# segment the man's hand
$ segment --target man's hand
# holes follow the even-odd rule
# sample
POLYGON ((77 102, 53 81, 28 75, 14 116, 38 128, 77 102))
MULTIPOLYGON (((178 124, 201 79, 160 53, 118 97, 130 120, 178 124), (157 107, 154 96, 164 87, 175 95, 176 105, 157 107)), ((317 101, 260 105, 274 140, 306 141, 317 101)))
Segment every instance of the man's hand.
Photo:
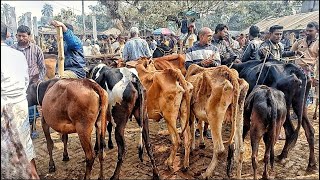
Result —
POLYGON ((297 50, 296 53, 296 55, 303 56, 305 54, 301 51, 297 50))
POLYGON ((63 32, 66 32, 67 31, 67 27, 61 22, 54 20, 51 22, 51 26, 52 25, 56 27, 62 27, 63 32))
POLYGON ((239 59, 236 59, 232 62, 237 63, 241 63, 243 62, 239 59))
POLYGON ((203 67, 207 67, 213 63, 213 60, 209 59, 205 59, 201 61, 201 64, 203 67))

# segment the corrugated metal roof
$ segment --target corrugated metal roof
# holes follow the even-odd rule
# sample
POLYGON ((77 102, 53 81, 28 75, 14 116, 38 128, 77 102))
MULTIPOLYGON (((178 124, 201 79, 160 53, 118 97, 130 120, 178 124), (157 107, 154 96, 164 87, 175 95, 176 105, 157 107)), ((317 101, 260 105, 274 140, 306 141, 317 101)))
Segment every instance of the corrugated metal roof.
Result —
MULTIPOLYGON (((260 31, 264 31, 269 30, 269 28, 273 25, 280 25, 284 27, 284 30, 292 30, 305 29, 308 23, 314 21, 318 22, 319 24, 319 11, 313 11, 315 12, 303 13, 288 16, 284 16, 279 18, 267 18, 261 21, 256 24, 254 24, 260 28, 260 31)), ((249 28, 251 27, 249 27, 240 33, 249 33, 249 28)))

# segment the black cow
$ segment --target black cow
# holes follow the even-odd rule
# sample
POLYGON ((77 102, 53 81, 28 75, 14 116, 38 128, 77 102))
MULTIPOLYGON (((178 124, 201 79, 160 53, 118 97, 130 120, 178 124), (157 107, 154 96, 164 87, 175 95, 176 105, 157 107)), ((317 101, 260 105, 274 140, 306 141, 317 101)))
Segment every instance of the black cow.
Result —
POLYGON ((314 155, 314 129, 307 117, 307 109, 305 105, 305 100, 309 92, 311 86, 311 82, 309 77, 305 75, 303 71, 300 66, 290 63, 286 64, 282 62, 275 60, 270 60, 264 64, 260 61, 251 61, 243 63, 237 64, 233 64, 232 68, 236 69, 239 73, 239 77, 245 79, 249 84, 249 88, 248 95, 256 84, 260 85, 261 84, 281 90, 285 95, 286 102, 287 108, 287 116, 284 125, 286 137, 286 142, 281 154, 278 157, 279 160, 286 158, 289 150, 293 148, 297 140, 300 127, 303 126, 307 140, 309 144, 310 153, 309 157, 309 161, 307 171, 310 171, 316 169, 316 163, 314 155), (290 119, 290 109, 291 105, 298 118, 298 125, 295 130, 290 119), (287 81, 289 77, 293 78, 296 77, 301 81, 301 85, 288 84, 287 81), (259 78, 260 70, 263 67, 260 77, 259 78))
POLYGON ((109 110, 108 116, 111 117, 111 123, 109 122, 107 129, 109 134, 108 147, 113 148, 111 137, 112 125, 115 122, 115 137, 118 148, 118 162, 114 173, 111 179, 119 179, 119 175, 122 164, 125 151, 124 130, 128 120, 133 114, 141 129, 141 135, 139 147, 139 157, 142 162, 143 160, 142 156, 143 150, 143 146, 142 141, 144 141, 148 155, 151 161, 153 169, 153 179, 159 179, 159 175, 153 155, 152 148, 150 143, 148 121, 146 106, 146 93, 136 73, 132 73, 128 68, 110 68, 104 64, 100 64, 95 67, 90 69, 88 75, 104 89, 108 92, 109 102, 109 110))
MULTIPOLYGON (((257 179, 257 157, 259 145, 259 142, 263 135, 264 140, 266 151, 265 149, 264 162, 265 164, 263 176, 264 180, 269 178, 268 171, 268 164, 270 159, 271 168, 273 171, 274 159, 274 146, 281 130, 282 125, 284 124, 287 112, 285 98, 284 93, 280 91, 269 87, 264 85, 256 86, 246 99, 244 109, 244 122, 243 141, 250 128, 250 135, 252 151, 252 164, 254 172, 254 179, 257 179)), ((295 79, 290 80, 287 82, 298 83, 300 82, 296 77, 295 79)))

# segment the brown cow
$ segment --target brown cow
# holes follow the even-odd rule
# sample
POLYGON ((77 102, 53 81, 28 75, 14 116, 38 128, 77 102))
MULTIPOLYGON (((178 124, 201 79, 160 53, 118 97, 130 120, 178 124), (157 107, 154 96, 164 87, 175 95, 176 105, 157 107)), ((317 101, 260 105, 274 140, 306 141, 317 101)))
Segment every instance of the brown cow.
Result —
POLYGON ((44 62, 46 69, 45 81, 46 80, 47 80, 51 79, 55 77, 56 67, 57 59, 57 55, 53 54, 44 54, 44 62))
POLYGON ((185 55, 179 54, 172 54, 174 55, 169 55, 153 59, 155 67, 158 70, 162 70, 170 68, 174 69, 175 68, 180 69, 183 75, 185 76, 186 72, 185 65, 185 55))
POLYGON ((252 150, 252 164, 254 172, 254 179, 257 179, 257 157, 260 139, 263 138, 265 145, 264 166, 263 179, 269 179, 268 170, 268 164, 270 159, 271 168, 273 171, 274 159, 274 146, 280 133, 282 127, 285 121, 287 112, 286 106, 286 102, 284 93, 280 91, 269 87, 264 85, 260 85, 255 87, 251 93, 248 96, 245 102, 244 125, 243 140, 250 128, 250 135, 252 150))
MULTIPOLYGON (((242 128, 242 118, 238 119, 240 110, 243 106, 244 101, 248 88, 248 84, 243 80, 239 79, 238 74, 235 70, 232 70, 225 66, 222 66, 210 68, 203 68, 197 65, 191 65, 188 70, 186 77, 187 81, 192 83, 194 87, 191 103, 191 115, 192 131, 193 135, 192 140, 192 148, 195 148, 194 127, 194 118, 198 118, 199 123, 208 122, 211 128, 212 139, 214 147, 212 160, 206 171, 202 176, 204 178, 209 178, 211 175, 217 163, 217 155, 225 150, 222 139, 222 125, 224 120, 231 121, 232 125, 232 130, 228 143, 231 146, 236 146, 237 166, 238 167, 237 176, 241 177, 240 151, 242 147, 241 139, 242 135, 242 131, 237 130, 242 128), (239 98, 241 94, 242 99, 239 98)), ((204 147, 204 142, 202 130, 202 124, 200 127, 200 134, 201 140, 200 147, 204 147)))
MULTIPOLYGON (((50 80, 30 85, 27 91, 28 106, 37 105, 42 105, 42 126, 47 142, 47 147, 50 155, 49 168, 49 172, 55 172, 55 165, 52 157, 53 143, 49 130, 50 127, 60 133, 66 135, 72 133, 77 133, 86 157, 86 166, 85 179, 89 179, 91 174, 92 167, 94 162, 95 156, 91 143, 91 134, 95 125, 96 129, 96 145, 99 151, 100 170, 100 174, 99 178, 103 178, 103 147, 102 142, 105 138, 106 122, 106 115, 108 104, 108 94, 96 83, 88 79, 52 79, 50 80)), ((64 153, 64 158, 69 156, 64 153)), ((62 139, 67 140, 67 137, 62 139)))
POLYGON ((190 145, 191 139, 190 128, 187 123, 189 118, 190 106, 190 95, 192 91, 192 85, 185 80, 180 70, 176 69, 155 70, 151 70, 146 67, 147 62, 139 59, 139 63, 136 67, 140 79, 147 91, 147 110, 149 118, 158 121, 163 118, 165 119, 169 132, 171 136, 173 145, 171 153, 169 157, 166 161, 166 164, 170 170, 173 166, 173 162, 177 152, 178 147, 181 141, 176 127, 177 119, 180 117, 181 127, 183 127, 182 134, 184 135, 184 139, 185 153, 184 162, 182 170, 185 171, 188 169, 189 165, 190 145))

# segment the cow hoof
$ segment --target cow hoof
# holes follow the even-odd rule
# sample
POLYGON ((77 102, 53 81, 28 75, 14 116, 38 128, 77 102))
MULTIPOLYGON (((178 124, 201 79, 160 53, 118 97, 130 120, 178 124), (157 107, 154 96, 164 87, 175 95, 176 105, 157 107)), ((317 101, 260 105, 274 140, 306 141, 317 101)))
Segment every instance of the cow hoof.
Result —
POLYGON ((182 167, 181 170, 183 172, 187 172, 189 168, 190 167, 182 167))
POLYGON ((118 180, 120 178, 116 178, 114 175, 109 179, 112 180, 118 180))
POLYGON ((66 155, 63 155, 63 160, 61 161, 69 161, 69 156, 68 155, 64 156, 66 155))
POLYGON ((284 156, 280 154, 281 155, 276 156, 275 160, 278 162, 283 163, 285 163, 285 157, 284 156))
POLYGON ((51 166, 49 166, 49 173, 55 172, 56 170, 55 165, 51 166))
POLYGON ((200 143, 199 147, 200 149, 204 149, 205 148, 205 144, 204 143, 200 143))
POLYGON ((317 164, 312 164, 314 165, 308 165, 307 169, 305 170, 308 172, 312 172, 317 170, 318 169, 316 165, 317 164))
POLYGON ((317 120, 317 116, 313 116, 313 120, 317 120))

